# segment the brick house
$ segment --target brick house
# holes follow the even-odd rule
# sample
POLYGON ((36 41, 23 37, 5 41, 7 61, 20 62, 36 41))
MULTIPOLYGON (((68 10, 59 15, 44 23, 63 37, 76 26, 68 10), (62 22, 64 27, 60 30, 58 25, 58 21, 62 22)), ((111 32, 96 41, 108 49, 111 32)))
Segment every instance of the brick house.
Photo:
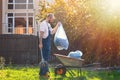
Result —
POLYGON ((20 34, 35 35, 37 34, 37 30, 35 18, 36 12, 38 8, 38 1, 40 0, 0 0, 0 34, 20 34))

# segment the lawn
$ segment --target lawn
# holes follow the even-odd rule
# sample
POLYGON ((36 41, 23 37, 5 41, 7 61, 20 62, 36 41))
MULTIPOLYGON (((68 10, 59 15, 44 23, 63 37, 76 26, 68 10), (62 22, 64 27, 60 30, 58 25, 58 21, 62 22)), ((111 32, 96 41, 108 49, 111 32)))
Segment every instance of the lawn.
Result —
MULTIPOLYGON (((5 67, 4 69, 0 70, 0 80, 45 80, 40 78, 39 77, 38 72, 39 74, 39 70, 38 66, 17 66, 19 65, 15 66, 15 65, 13 66, 5 67)), ((68 72, 66 75, 66 77, 59 76, 59 75, 55 77, 54 75, 53 68, 50 68, 51 76, 51 80, 120 80, 120 72, 116 71, 88 71, 84 70, 82 71, 82 75, 81 77, 75 76, 77 77, 72 78, 68 72)))

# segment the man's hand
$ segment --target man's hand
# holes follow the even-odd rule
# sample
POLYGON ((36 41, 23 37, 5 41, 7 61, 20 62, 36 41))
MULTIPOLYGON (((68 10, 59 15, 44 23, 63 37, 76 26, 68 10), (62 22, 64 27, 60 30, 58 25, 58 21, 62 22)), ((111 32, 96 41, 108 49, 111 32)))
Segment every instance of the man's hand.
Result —
POLYGON ((57 24, 58 28, 61 24, 61 22, 58 22, 57 24))
POLYGON ((55 34, 58 28, 61 24, 61 22, 58 22, 56 26, 53 28, 52 33, 53 34, 55 34))
POLYGON ((41 44, 39 44, 39 48, 42 49, 43 47, 43 45, 41 44))

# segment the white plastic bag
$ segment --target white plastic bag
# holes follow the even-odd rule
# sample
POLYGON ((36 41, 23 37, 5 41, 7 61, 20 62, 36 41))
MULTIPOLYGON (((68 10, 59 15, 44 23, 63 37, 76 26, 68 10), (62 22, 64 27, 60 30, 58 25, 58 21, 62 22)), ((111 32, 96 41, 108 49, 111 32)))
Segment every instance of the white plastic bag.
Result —
POLYGON ((73 51, 68 54, 68 57, 77 58, 77 59, 81 59, 81 58, 83 54, 81 51, 77 50, 78 51, 73 51))
POLYGON ((54 43, 58 50, 63 50, 63 49, 67 50, 69 45, 68 39, 62 25, 62 23, 60 23, 60 26, 58 28, 54 38, 54 43))

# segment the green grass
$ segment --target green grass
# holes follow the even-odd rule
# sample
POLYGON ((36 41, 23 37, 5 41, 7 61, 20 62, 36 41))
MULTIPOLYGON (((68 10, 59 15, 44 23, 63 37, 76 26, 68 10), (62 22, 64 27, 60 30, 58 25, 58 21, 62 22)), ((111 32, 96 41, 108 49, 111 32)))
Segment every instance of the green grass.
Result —
MULTIPOLYGON (((5 67, 5 69, 0 70, 0 80, 45 80, 40 78, 39 77, 39 73, 38 75, 39 71, 39 67, 35 66, 8 66, 10 67, 5 67)), ((120 72, 114 71, 84 71, 82 72, 82 76, 80 77, 77 76, 77 72, 74 70, 73 71, 76 76, 75 75, 73 79, 68 72, 68 70, 66 76, 67 77, 59 76, 59 75, 55 77, 54 75, 53 68, 50 68, 51 76, 51 80, 120 80, 120 72)))

